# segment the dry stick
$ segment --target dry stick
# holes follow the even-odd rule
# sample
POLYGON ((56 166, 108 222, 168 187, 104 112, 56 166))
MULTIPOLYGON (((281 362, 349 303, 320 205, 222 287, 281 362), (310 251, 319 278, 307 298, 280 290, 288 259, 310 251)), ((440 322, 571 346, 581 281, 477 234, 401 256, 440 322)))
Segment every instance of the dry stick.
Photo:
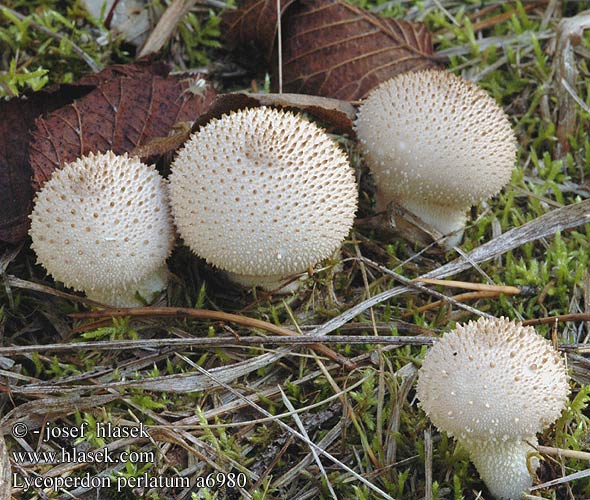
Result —
MULTIPOLYGON (((29 19, 30 26, 35 29, 60 42, 65 41, 69 44, 73 51, 85 61, 87 65, 91 68, 93 72, 98 72, 101 70, 101 66, 96 63, 90 56, 79 47, 69 38, 53 32, 44 26, 29 19)), ((26 17, 18 12, 4 5, 0 4, 0 11, 4 10, 8 12, 13 16, 18 18, 21 21, 26 19, 26 17)))
MULTIPOLYGON (((387 336, 338 336, 334 335, 324 336, 293 335, 282 337, 242 337, 238 339, 230 337, 198 338, 200 337, 131 340, 79 342, 62 344, 52 344, 0 347, 0 356, 7 356, 23 355, 41 351, 44 353, 86 350, 106 351, 119 350, 155 349, 164 347, 171 348, 190 348, 255 346, 264 344, 281 345, 298 345, 310 347, 318 343, 361 344, 365 345, 380 344, 400 346, 411 345, 431 345, 439 338, 423 336, 418 337, 412 336, 395 337, 387 336)), ((579 344, 563 344, 559 347, 575 347, 579 344)), ((350 364, 356 367, 356 363, 346 360, 350 364)), ((334 361, 343 364, 337 360, 334 361)))
POLYGON ((583 31, 590 28, 590 12, 585 11, 571 18, 564 18, 557 24, 557 37, 556 56, 554 62, 555 77, 554 81, 559 82, 557 87, 559 116, 557 123, 556 135, 558 139, 558 155, 563 156, 569 151, 569 138, 573 133, 576 123, 577 114, 575 94, 567 91, 575 88, 578 74, 574 52, 574 47, 582 42, 583 31))
MULTIPOLYGON (((544 483, 535 485, 530 488, 531 491, 550 487, 562 484, 583 478, 590 477, 590 469, 586 469, 586 470, 573 473, 566 476, 548 481, 544 483)), ((532 498, 542 498, 540 497, 529 497, 532 498)))
POLYGON ((432 469, 433 461, 433 448, 431 431, 430 427, 424 431, 424 441, 425 463, 425 500, 433 500, 433 473, 432 469))
MULTIPOLYGON (((518 11, 516 9, 514 10, 507 11, 492 17, 488 18, 478 22, 473 22, 472 27, 473 32, 480 31, 491 28, 497 25, 505 22, 512 18, 513 16, 518 15, 518 11)), ((539 6, 543 2, 539 2, 536 4, 534 3, 523 6, 524 11, 528 13, 529 11, 533 10, 539 6)), ((473 15, 469 15, 470 19, 473 20, 473 15)), ((481 12, 478 12, 478 17, 481 17, 481 12)), ((491 8, 498 8, 496 5, 491 8)))
MULTIPOLYGON (((469 292, 451 296, 452 300, 456 302, 464 302, 468 300, 476 300, 484 298, 494 298, 501 294, 500 292, 492 291, 481 291, 479 292, 469 292)), ((413 316, 416 313, 420 313, 441 307, 443 305, 449 303, 449 301, 444 301, 441 300, 429 303, 406 312, 401 315, 401 318, 405 318, 413 316)))
MULTIPOLYGON (((448 287, 463 288, 463 289, 478 290, 475 292, 464 293, 452 296, 452 299, 457 302, 463 302, 469 300, 477 300, 483 298, 492 298, 502 294, 511 295, 516 295, 522 293, 519 288, 511 286, 495 285, 449 280, 443 280, 424 278, 418 278, 413 281, 429 284, 440 285, 448 287)), ((439 300, 419 307, 414 310, 402 314, 402 318, 411 316, 417 312, 419 313, 438 308, 448 301, 439 300)))
POLYGON ((9 454, 5 442, 3 434, 0 433, 0 500, 10 500, 11 496, 10 491, 11 493, 12 478, 9 454))
POLYGON ((280 0, 276 0, 277 18, 277 26, 278 48, 278 70, 279 90, 279 94, 282 94, 283 79, 282 68, 282 33, 281 10, 281 5, 280 0))
POLYGON ((69 293, 60 291, 48 286, 21 279, 11 275, 6 275, 2 277, 6 286, 35 291, 82 303, 90 306, 103 307, 101 303, 90 299, 69 293))
POLYGON ((171 36, 179 23, 197 1, 194 0, 174 0, 172 4, 167 8, 141 49, 138 59, 149 54, 158 52, 171 36))
MULTIPOLYGON (((268 331, 277 335, 286 336, 294 336, 292 331, 265 321, 229 313, 218 311, 188 308, 164 307, 140 307, 138 308, 129 308, 107 309, 100 311, 77 313, 70 314, 69 316, 77 319, 84 318, 127 317, 152 317, 157 316, 172 317, 187 317, 199 319, 207 319, 232 322, 252 328, 256 328, 268 331)), ((311 344, 309 347, 319 353, 341 364, 346 368, 351 370, 357 366, 344 356, 321 344, 311 344)))
MULTIPOLYGON (((471 267, 471 262, 481 263, 501 255, 528 242, 553 235, 557 232, 572 228, 590 222, 590 199, 554 210, 517 228, 511 230, 478 247, 467 254, 468 259, 461 257, 432 271, 421 276, 421 278, 433 278, 442 279, 456 274, 471 267)), ((403 293, 414 291, 409 286, 398 286, 374 296, 354 306, 343 313, 308 333, 308 335, 325 335, 337 329, 361 314, 368 309, 375 306, 403 293)))
POLYGON ((414 281, 422 283, 445 286, 446 287, 461 288, 470 290, 489 291, 501 294, 509 294, 513 295, 522 293, 520 289, 514 286, 494 285, 467 282, 451 280, 444 280, 428 278, 416 278, 414 281))
POLYGON ((572 313, 570 314, 566 314, 548 317, 531 319, 523 321, 523 325, 529 326, 533 326, 537 325, 557 322, 578 321, 590 321, 590 313, 572 313))
POLYGON ((581 451, 564 449, 552 447, 542 446, 538 446, 537 448, 539 452, 546 455, 550 455, 560 457, 571 458, 583 460, 590 461, 590 453, 581 451))

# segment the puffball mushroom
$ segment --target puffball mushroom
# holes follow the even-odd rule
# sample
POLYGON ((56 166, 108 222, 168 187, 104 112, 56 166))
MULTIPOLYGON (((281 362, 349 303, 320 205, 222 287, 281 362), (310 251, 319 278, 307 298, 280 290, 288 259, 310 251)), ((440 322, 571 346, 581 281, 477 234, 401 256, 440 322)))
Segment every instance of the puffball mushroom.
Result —
MULTIPOLYGON (((537 443, 536 434, 556 420, 566 405, 569 392, 568 377, 564 360, 553 348, 550 342, 537 334, 533 328, 502 318, 481 318, 476 322, 472 321, 449 332, 428 351, 419 372, 417 396, 423 409, 438 428, 456 439, 467 451, 491 493, 498 499, 519 500, 531 486, 533 480, 527 468, 527 454, 533 451, 537 443)), ((529 462, 535 470, 539 461, 533 457, 529 462)))
POLYGON ((233 112, 210 122, 191 137, 175 158, 171 167, 170 184, 172 210, 179 233, 192 251, 211 264, 228 272, 232 279, 245 286, 260 286, 268 290, 279 289, 289 277, 305 271, 337 250, 352 226, 357 203, 357 190, 352 169, 345 154, 320 127, 292 113, 263 107, 233 112))
POLYGON ((509 182, 516 157, 516 140, 507 117, 503 111, 489 95, 475 84, 445 71, 429 69, 424 71, 404 73, 384 82, 374 89, 360 107, 355 126, 366 162, 374 178, 377 189, 377 210, 382 211, 393 201, 414 214, 444 235, 451 235, 441 242, 446 249, 451 248, 460 242, 466 221, 466 213, 470 207, 496 194, 509 182))
POLYGON ((39 261, 55 279, 76 290, 85 291, 88 298, 117 307, 141 305, 134 295, 138 292, 146 299, 151 299, 154 293, 166 289, 167 279, 166 259, 172 251, 175 235, 169 208, 166 182, 154 167, 143 164, 139 159, 125 155, 119 156, 110 151, 102 154, 90 154, 66 165, 61 170, 56 170, 37 195, 31 217, 31 230, 32 246, 39 261))

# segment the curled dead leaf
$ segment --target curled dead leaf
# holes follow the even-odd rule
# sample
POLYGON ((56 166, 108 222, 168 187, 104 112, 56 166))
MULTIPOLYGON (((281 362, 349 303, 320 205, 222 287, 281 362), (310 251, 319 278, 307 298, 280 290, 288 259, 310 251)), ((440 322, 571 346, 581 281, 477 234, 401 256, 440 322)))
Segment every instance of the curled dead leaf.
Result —
POLYGON ((263 94, 244 92, 219 94, 208 111, 200 116, 194 123, 193 130, 205 124, 214 118, 218 118, 225 114, 245 108, 265 106, 272 106, 288 108, 303 112, 307 112, 331 126, 337 133, 352 133, 356 111, 354 107, 348 102, 330 98, 300 94, 263 94))

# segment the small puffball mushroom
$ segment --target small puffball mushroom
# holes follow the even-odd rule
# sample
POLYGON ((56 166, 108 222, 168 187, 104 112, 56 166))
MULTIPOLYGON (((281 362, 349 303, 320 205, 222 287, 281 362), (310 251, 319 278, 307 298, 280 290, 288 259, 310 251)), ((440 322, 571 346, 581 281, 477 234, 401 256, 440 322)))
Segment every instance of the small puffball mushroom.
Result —
POLYGON ((153 166, 147 166, 135 157, 119 156, 110 151, 102 154, 90 154, 66 165, 61 170, 56 170, 37 195, 31 218, 32 247, 37 254, 38 260, 55 279, 76 290, 84 291, 88 298, 117 307, 142 305, 135 297, 136 292, 150 301, 154 294, 166 288, 167 280, 166 258, 171 254, 175 236, 169 209, 166 182, 153 166))
POLYGON ((170 191, 172 210, 180 235, 193 251, 212 265, 227 271, 233 280, 245 286, 260 286, 268 290, 279 289, 290 276, 300 273, 336 252, 352 226, 357 203, 357 190, 352 169, 344 152, 317 126, 292 113, 263 107, 233 112, 204 126, 188 140, 173 162, 170 180, 170 191))
MULTIPOLYGON (((536 434, 556 420, 566 405, 569 392, 568 377, 563 357, 554 350, 550 342, 536 333, 534 329, 504 318, 481 318, 476 322, 472 321, 449 332, 428 351, 419 372, 417 396, 423 409, 437 427, 455 438, 467 451, 491 493, 498 499, 520 500, 533 483, 527 468, 527 455, 537 443, 536 434)), ((534 470, 538 465, 538 459, 532 458, 529 462, 534 470)))
POLYGON ((448 250, 460 242, 466 221, 466 213, 470 207, 496 194, 509 182, 516 157, 516 139, 505 113, 487 93, 475 84, 445 71, 429 70, 401 74, 383 83, 373 90, 360 107, 355 125, 365 159, 374 177, 377 189, 377 210, 382 211, 393 201, 414 214, 447 237, 440 244, 448 250))

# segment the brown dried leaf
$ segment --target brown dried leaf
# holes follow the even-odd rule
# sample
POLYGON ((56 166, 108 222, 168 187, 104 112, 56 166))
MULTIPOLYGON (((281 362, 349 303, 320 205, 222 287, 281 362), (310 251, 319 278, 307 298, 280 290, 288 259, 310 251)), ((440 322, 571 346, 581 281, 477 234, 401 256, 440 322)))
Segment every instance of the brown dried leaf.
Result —
POLYGON ((27 98, 14 99, 0 102, 0 241, 11 243, 16 243, 25 237, 28 227, 28 216, 33 195, 30 182, 31 174, 28 158, 28 145, 30 138, 29 130, 33 125, 36 118, 42 114, 53 110, 73 101, 90 91, 93 87, 63 85, 58 87, 37 93, 27 98))
POLYGON ((199 117, 195 122, 193 129, 203 125, 214 118, 219 118, 224 114, 246 108, 265 106, 271 106, 284 107, 306 112, 331 125, 337 133, 351 133, 356 112, 354 107, 347 102, 330 98, 300 94, 261 94, 244 92, 219 94, 208 111, 199 117))
MULTIPOLYGON (((252 45, 261 52, 268 64, 273 53, 277 32, 276 0, 251 0, 239 9, 226 11, 222 16, 223 30, 227 37, 227 43, 230 48, 235 48, 252 45)), ((281 0, 281 18, 290 6, 296 0, 281 0)))
POLYGON ((284 81, 283 88, 288 91, 321 95, 348 100, 364 98, 372 88, 400 73, 436 66, 431 57, 433 50, 430 33, 422 23, 412 23, 379 17, 360 8, 337 0, 300 0, 296 8, 291 10, 285 23, 284 35, 283 69, 284 81))
MULTIPOLYGON (((402 72, 417 70, 435 66, 431 36, 423 23, 413 23, 381 17, 339 0, 298 0, 286 4, 282 9, 283 63, 283 90, 290 92, 325 96, 346 100, 355 100, 365 97, 371 89, 380 83, 402 72)), ((229 41, 243 46, 253 42, 265 54, 274 46, 276 51, 276 9, 274 0, 251 0, 241 8, 225 15, 229 41)), ((276 52, 271 58, 274 68, 273 85, 278 86, 277 56, 276 52)))
POLYGON ((177 122, 193 120, 206 110, 215 97, 215 92, 211 87, 193 89, 191 83, 199 79, 200 75, 189 77, 179 75, 166 77, 151 71, 136 72, 134 67, 131 73, 120 73, 102 83, 89 94, 37 121, 30 147, 30 161, 33 172, 33 188, 38 189, 48 179, 53 171, 64 164, 90 152, 103 152, 110 149, 119 154, 130 152, 155 138, 166 137, 177 122))

